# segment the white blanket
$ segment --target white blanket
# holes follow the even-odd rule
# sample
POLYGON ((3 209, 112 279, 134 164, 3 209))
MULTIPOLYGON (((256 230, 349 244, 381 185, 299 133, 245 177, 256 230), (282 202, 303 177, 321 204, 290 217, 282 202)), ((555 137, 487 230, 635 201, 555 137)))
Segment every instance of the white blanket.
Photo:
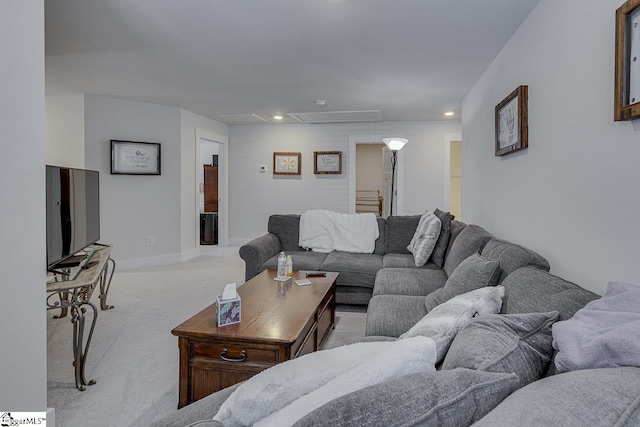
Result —
POLYGON ((375 241, 380 236, 376 217, 374 213, 356 214, 344 214, 319 209, 307 211, 301 215, 300 223, 299 246, 318 252, 328 253, 334 250, 357 253, 373 253, 375 249, 375 241))
POLYGON ((424 337, 416 337, 405 340, 386 342, 364 342, 316 352, 279 364, 256 375, 240 385, 223 404, 213 419, 221 422, 227 427, 235 427, 256 425, 281 427, 291 425, 311 411, 338 397, 374 384, 404 375, 421 372, 434 371, 436 349, 434 340, 424 337))

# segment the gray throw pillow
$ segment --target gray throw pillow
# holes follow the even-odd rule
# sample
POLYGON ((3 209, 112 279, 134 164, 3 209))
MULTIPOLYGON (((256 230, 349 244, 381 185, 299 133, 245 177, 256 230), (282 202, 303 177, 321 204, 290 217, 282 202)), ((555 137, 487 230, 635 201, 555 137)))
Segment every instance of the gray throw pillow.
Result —
POLYGON ((503 372, 515 373, 520 379, 520 388, 539 379, 546 370, 552 354, 552 325, 558 318, 558 311, 546 313, 534 313, 503 315, 498 314, 481 316, 474 319, 461 329, 454 339, 444 360, 441 369, 467 368, 491 372, 503 372))
POLYGON ((553 376, 539 380, 511 394, 503 402, 477 423, 473 427, 536 427, 540 426, 551 427, 581 426, 614 427, 634 427, 640 425, 640 367, 617 367, 574 371, 553 376))
POLYGON ((496 286, 500 273, 498 261, 489 261, 477 253, 470 256, 459 264, 445 283, 444 287, 437 290, 428 295, 425 300, 426 307, 428 311, 456 296, 473 290, 488 286, 496 286))
POLYGON ((517 376, 512 374, 500 374, 462 369, 421 373, 395 379, 351 393, 334 400, 311 412, 294 424, 294 427, 388 426, 413 425, 440 427, 466 426, 480 419, 517 388, 518 381, 517 376))
POLYGON ((421 217, 413 237, 407 248, 414 256, 415 265, 419 267, 424 265, 432 254, 440 233, 441 223, 438 217, 432 211, 426 211, 421 217))
POLYGON ((441 220, 441 228, 439 236, 431 256, 432 261, 440 268, 443 268, 445 257, 451 234, 451 222, 455 217, 448 212, 444 212, 436 208, 433 213, 441 220))

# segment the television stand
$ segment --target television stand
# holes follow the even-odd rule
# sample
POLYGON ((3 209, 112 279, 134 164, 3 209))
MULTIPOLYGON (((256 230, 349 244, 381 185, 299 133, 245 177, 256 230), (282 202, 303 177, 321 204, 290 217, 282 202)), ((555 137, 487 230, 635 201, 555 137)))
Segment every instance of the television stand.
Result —
POLYGON ((72 268, 80 270, 75 277, 71 278, 66 271, 58 272, 50 271, 47 276, 46 292, 50 295, 46 297, 47 310, 61 309, 60 315, 54 317, 59 318, 65 317, 70 308, 73 327, 73 350, 76 387, 83 392, 87 385, 95 385, 95 380, 87 380, 85 374, 85 366, 88 351, 97 319, 98 309, 90 300, 94 290, 99 284, 100 292, 100 307, 103 311, 115 308, 107 303, 107 295, 116 266, 115 262, 110 256, 112 245, 100 245, 101 247, 93 251, 91 263, 83 261, 82 266, 72 268), (85 340, 85 316, 88 307, 92 310, 93 315, 88 333, 85 340))

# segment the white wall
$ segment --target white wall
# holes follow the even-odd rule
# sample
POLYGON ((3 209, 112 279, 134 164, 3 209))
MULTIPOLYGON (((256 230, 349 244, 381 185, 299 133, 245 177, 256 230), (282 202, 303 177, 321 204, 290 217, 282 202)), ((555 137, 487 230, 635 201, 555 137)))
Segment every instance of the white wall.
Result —
POLYGON ((200 225, 197 221, 197 211, 199 204, 196 204, 197 177, 200 171, 195 171, 197 150, 195 145, 200 143, 196 140, 196 129, 221 135, 228 136, 228 129, 227 125, 185 110, 181 108, 181 129, 180 133, 181 139, 181 233, 181 245, 183 258, 189 258, 190 254, 197 255, 194 251, 200 240, 196 241, 197 229, 200 225))
MULTIPOLYGON (((163 260, 168 263, 181 261, 181 139, 180 130, 181 114, 179 108, 99 96, 85 96, 85 104, 86 168, 100 171, 101 213, 101 241, 114 244, 113 259, 126 260, 137 265, 144 264, 156 264, 163 260), (161 175, 110 175, 110 139, 161 143, 161 175), (146 236, 154 236, 155 244, 147 247, 146 236)), ((127 267, 126 263, 118 263, 122 267, 127 267)))
POLYGON ((46 270, 45 229, 44 68, 44 4, 42 0, 5 0, 0 5, 0 55, 3 64, 0 68, 0 128, 2 132, 2 154, 0 158, 0 198, 3 208, 0 214, 0 254, 2 258, 2 295, 3 305, 0 311, 0 341, 3 345, 0 367, 0 405, 3 411, 45 411, 47 383, 46 366, 46 343, 45 276, 46 270))
POLYGON ((45 156, 46 164, 60 166, 84 169, 85 157, 84 101, 84 95, 65 95, 63 96, 45 96, 45 156))
POLYGON ((639 245, 640 232, 638 186, 640 179, 640 119, 633 122, 613 122, 614 49, 615 11, 622 0, 577 1, 542 0, 466 97, 463 104, 463 210, 466 221, 481 224, 494 234, 532 248, 548 258, 554 273, 599 293, 604 291, 609 280, 640 282, 639 245), (529 85, 529 148, 525 151, 499 158, 494 157, 494 107, 518 85, 529 85))
POLYGON ((393 122, 346 124, 301 125, 247 125, 230 127, 230 236, 233 243, 240 244, 265 233, 269 215, 276 213, 302 213, 306 210, 319 208, 342 212, 349 212, 349 175, 354 172, 349 170, 349 135, 373 135, 402 136, 411 140, 400 153, 398 172, 405 174, 397 181, 402 183, 399 192, 404 192, 403 202, 398 208, 398 214, 418 214, 429 208, 443 207, 444 153, 444 134, 460 132, 460 121, 441 121, 436 122, 393 122), (342 163, 343 173, 339 175, 314 175, 313 170, 313 151, 342 151, 342 163), (273 176, 273 154, 277 151, 302 152, 301 176, 273 176), (268 172, 262 174, 259 170, 260 165, 268 165, 268 172))

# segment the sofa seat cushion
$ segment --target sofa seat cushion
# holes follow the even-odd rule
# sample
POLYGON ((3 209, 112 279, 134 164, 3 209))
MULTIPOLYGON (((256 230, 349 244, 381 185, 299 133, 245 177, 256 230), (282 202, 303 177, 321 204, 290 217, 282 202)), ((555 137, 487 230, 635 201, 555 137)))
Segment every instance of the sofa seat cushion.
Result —
MULTIPOLYGON (((321 270, 321 266, 327 257, 328 254, 301 250, 299 251, 285 251, 285 255, 291 255, 292 259, 293 267, 296 270, 309 270, 316 271, 321 270)), ((264 263, 261 270, 272 269, 277 269, 277 261, 279 254, 279 252, 264 263)))
POLYGON ((552 354, 552 326, 558 316, 557 312, 549 313, 534 313, 503 315, 498 314, 479 316, 468 323, 455 337, 441 367, 443 369, 467 368, 490 372, 513 373, 519 376, 520 387, 525 386, 541 377, 546 370, 552 354))
POLYGON ((443 270, 416 269, 414 268, 384 268, 377 273, 373 291, 373 295, 401 295, 426 296, 445 285, 447 278, 443 270))
POLYGON ((458 265, 458 266, 448 278, 444 286, 427 295, 425 299, 426 308, 430 311, 440 304, 445 302, 458 295, 488 286, 495 286, 500 273, 499 269, 499 265, 497 261, 489 261, 477 253, 470 256, 458 265))
POLYGON ((493 236, 483 228, 477 225, 467 225, 455 239, 447 254, 443 268, 449 277, 460 263, 470 256, 475 253, 480 253, 485 245, 493 236))
POLYGON ((640 425, 640 368, 632 367, 609 368, 575 371, 561 374, 539 380, 511 394, 498 406, 473 426, 478 427, 536 427, 540 426, 553 427, 580 426, 617 427, 630 427, 640 425))
MULTIPOLYGON (((337 280, 337 286, 343 285, 373 288, 376 274, 382 267, 382 255, 370 254, 351 253, 339 251, 334 251, 328 254, 318 269, 325 271, 336 271, 340 273, 337 280)), ((294 270, 298 268, 294 260, 294 270)))
POLYGON ((486 259, 498 261, 500 265, 500 276, 497 283, 501 283, 507 275, 519 268, 527 266, 531 266, 548 272, 550 268, 549 262, 543 257, 537 253, 529 249, 513 243, 503 240, 494 238, 487 242, 481 253, 486 259))
POLYGON ((365 336, 381 336, 398 337, 407 331, 426 315, 427 311, 424 304, 424 297, 417 296, 395 295, 379 295, 371 298, 368 305, 366 323, 365 336))
POLYGON ((462 369, 443 372, 426 372, 398 378, 351 393, 334 400, 317 409, 295 423, 293 427, 400 426, 418 425, 446 427, 465 426, 481 418, 513 391, 517 385, 517 377, 512 374, 498 374, 462 369))
POLYGON ((434 270, 439 268, 433 261, 429 261, 425 264, 416 268, 414 256, 410 254, 385 254, 383 258, 383 268, 412 268, 427 269, 434 270))

